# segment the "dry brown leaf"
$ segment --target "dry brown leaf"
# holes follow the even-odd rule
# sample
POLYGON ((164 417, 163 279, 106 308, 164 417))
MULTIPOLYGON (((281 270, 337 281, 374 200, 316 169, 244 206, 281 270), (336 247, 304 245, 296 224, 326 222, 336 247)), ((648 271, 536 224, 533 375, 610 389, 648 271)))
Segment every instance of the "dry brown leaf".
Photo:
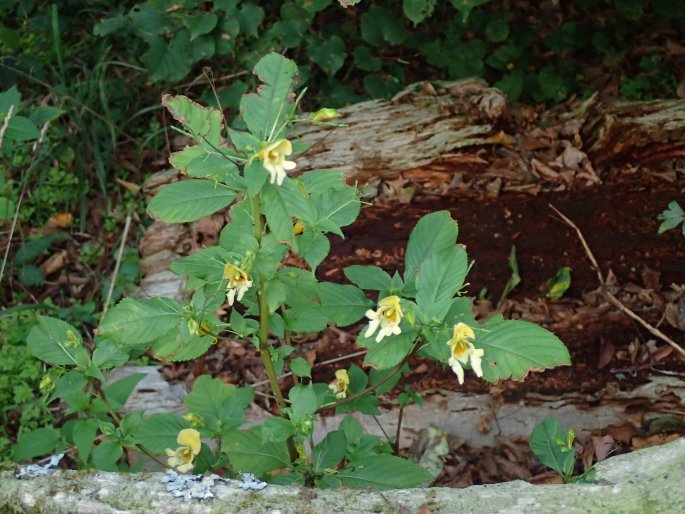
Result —
POLYGON ((637 435, 637 428, 629 423, 625 423, 621 425, 610 425, 606 427, 606 431, 614 440, 619 441, 625 445, 629 445, 633 437, 637 435))
POLYGON ((602 369, 612 362, 615 354, 615 346, 610 342, 601 337, 600 344, 597 369, 602 369))
POLYGON ((203 236, 213 241, 215 240, 225 224, 225 217, 221 214, 216 214, 204 217, 193 224, 197 232, 203 236))
POLYGON ((46 261, 41 264, 40 268, 44 275, 48 276, 58 271, 63 268, 66 263, 68 259, 68 254, 67 250, 62 250, 51 255, 46 261))
POLYGON ((142 187, 139 185, 132 182, 126 181, 119 178, 115 178, 116 182, 123 187, 129 191, 135 194, 139 192, 140 191, 142 187))
POLYGON ((51 217, 46 224, 47 228, 66 228, 72 224, 73 220, 73 215, 70 213, 58 213, 51 217))
POLYGON ((608 435, 599 437, 595 436, 592 437, 592 441, 597 462, 600 462, 606 459, 611 452, 614 446, 615 441, 612 436, 608 435))
POLYGON ((635 450, 663 444, 679 439, 681 435, 677 433, 672 433, 670 434, 656 434, 649 436, 645 437, 637 436, 633 437, 632 442, 632 446, 635 450))

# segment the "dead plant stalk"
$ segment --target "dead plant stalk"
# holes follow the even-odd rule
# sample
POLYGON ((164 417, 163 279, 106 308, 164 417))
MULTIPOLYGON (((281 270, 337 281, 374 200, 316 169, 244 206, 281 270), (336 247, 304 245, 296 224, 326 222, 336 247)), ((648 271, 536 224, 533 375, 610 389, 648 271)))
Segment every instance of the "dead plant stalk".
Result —
POLYGON ((588 258, 596 272, 600 286, 600 291, 603 296, 622 312, 640 324, 653 335, 664 341, 676 350, 685 357, 685 350, 676 342, 657 328, 646 321, 630 309, 624 304, 612 293, 608 289, 603 275, 597 261, 586 240, 582 232, 576 224, 555 207, 549 203, 550 208, 568 225, 575 230, 588 258))

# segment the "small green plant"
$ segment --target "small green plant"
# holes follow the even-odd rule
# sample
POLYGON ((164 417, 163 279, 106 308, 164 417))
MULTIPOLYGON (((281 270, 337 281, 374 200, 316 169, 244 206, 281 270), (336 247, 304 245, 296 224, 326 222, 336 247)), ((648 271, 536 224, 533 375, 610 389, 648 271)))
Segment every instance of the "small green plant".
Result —
POLYGON ((535 427, 529 439, 529 445, 532 451, 541 463, 557 472, 564 482, 577 481, 591 481, 595 473, 593 468, 578 476, 574 476, 576 460, 574 445, 575 433, 572 428, 565 432, 556 418, 549 416, 535 427))
POLYGON ((31 313, 24 311, 0 316, 0 374, 0 404, 3 408, 0 412, 0 464, 9 461, 12 448, 12 442, 19 435, 53 423, 53 417, 45 402, 39 396, 40 383, 44 373, 44 363, 31 354, 25 342, 25 335, 36 320, 31 313))
MULTIPOLYGON (((92 351, 72 325, 56 318, 42 317, 28 335, 28 346, 37 357, 52 365, 45 380, 52 387, 51 398, 61 398, 69 406, 70 426, 22 435, 13 454, 17 461, 67 447, 82 467, 130 470, 123 448, 137 450, 157 459, 164 451, 168 459, 164 464, 184 472, 250 472, 273 483, 295 483, 325 488, 339 486, 384 488, 413 487, 431 482, 431 474, 393 453, 394 441, 366 433, 350 415, 318 442, 312 436, 318 412, 378 414, 379 395, 396 386, 414 355, 428 358, 450 367, 461 385, 468 370, 490 382, 505 378, 521 379, 531 370, 571 363, 567 349, 556 336, 535 324, 493 316, 480 323, 472 315, 472 299, 461 295, 470 264, 465 249, 457 244, 458 226, 447 211, 427 214, 414 227, 406 248, 403 273, 390 274, 375 266, 348 266, 344 271, 350 285, 318 281, 314 272, 330 251, 329 234, 343 236, 342 228, 351 224, 360 212, 359 190, 346 184, 340 171, 313 170, 294 177, 286 173, 298 165, 293 152, 305 149, 287 138, 294 123, 321 123, 332 111, 322 110, 308 117, 297 112, 304 91, 296 93, 297 68, 293 61, 274 53, 260 59, 254 70, 262 84, 256 93, 244 95, 240 103, 245 132, 224 126, 220 110, 203 107, 182 96, 164 95, 163 104, 195 143, 172 155, 169 162, 187 177, 160 190, 148 206, 153 216, 170 223, 191 222, 229 207, 230 223, 222 230, 217 247, 204 248, 171 264, 173 272, 188 276, 189 300, 124 298, 104 316, 92 351), (130 413, 121 418, 118 412, 140 376, 105 385, 108 371, 125 363, 133 352, 147 351, 161 359, 180 362, 201 356, 224 334, 241 337, 258 350, 277 406, 277 415, 259 425, 243 430, 245 410, 254 396, 252 388, 236 387, 205 375, 199 376, 184 400, 187 415, 130 413), (355 342, 368 350, 362 367, 354 365, 338 370, 332 383, 313 382, 310 364, 285 343, 289 334, 321 331, 331 324, 345 328, 362 320, 367 323, 355 342), (279 382, 278 373, 287 367, 298 379, 288 390, 279 382), (286 264, 292 254, 300 257, 307 265, 298 268, 286 264), (217 317, 216 310, 227 303, 230 312, 225 320, 217 317), (215 441, 212 450, 203 440, 215 441)), ((404 391, 402 405, 418 400, 414 394, 404 391)))
POLYGON ((571 285, 571 268, 567 266, 563 266, 558 269, 554 277, 549 279, 546 284, 546 297, 553 301, 561 299, 571 285))
POLYGON ((661 212, 656 218, 661 221, 658 231, 659 235, 669 230, 676 228, 680 225, 681 227, 683 236, 685 237, 685 213, 677 201, 672 201, 668 204, 668 208, 661 212))

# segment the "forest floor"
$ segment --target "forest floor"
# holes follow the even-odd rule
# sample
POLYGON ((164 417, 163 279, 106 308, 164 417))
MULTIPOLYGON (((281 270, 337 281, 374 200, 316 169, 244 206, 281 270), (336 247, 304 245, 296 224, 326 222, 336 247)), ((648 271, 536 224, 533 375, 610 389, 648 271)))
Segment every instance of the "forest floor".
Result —
MULTIPOLYGON (((685 361, 674 349, 612 306, 600 292, 598 278, 576 233, 553 212, 551 204, 572 220, 582 231, 612 291, 629 309, 685 347, 685 333, 678 327, 677 302, 685 285, 685 239, 677 230, 658 235, 658 215, 670 201, 681 197, 685 176, 681 171, 651 171, 631 166, 602 176, 602 181, 577 181, 568 187, 535 187, 523 192, 490 187, 482 180, 483 170, 448 160, 417 170, 413 170, 380 187, 380 198, 363 208, 357 221, 345 230, 346 239, 332 238, 331 254, 317 271, 318 279, 345 283, 343 268, 353 264, 376 264, 391 273, 402 268, 403 252, 410 231, 422 215, 437 210, 449 210, 459 224, 459 240, 475 263, 469 275, 466 294, 479 298, 475 308, 480 319, 495 312, 538 323, 555 333, 569 348, 573 365, 529 374, 523 382, 507 380, 493 386, 469 374, 461 387, 450 369, 427 360, 413 359, 403 380, 419 392, 442 390, 469 393, 495 393, 506 402, 516 402, 528 395, 593 394, 612 384, 624 392, 647 382, 655 374, 685 378, 685 361), (571 286, 561 299, 553 301, 545 297, 546 283, 563 266, 571 267, 571 286), (522 282, 505 298, 499 299, 512 271, 507 261, 514 245, 522 282), (450 185, 433 194, 415 177, 427 177, 450 185)), ((450 438, 450 453, 437 485, 464 486, 519 478, 539 482, 558 480, 537 463, 524 440, 509 440, 500 436, 495 447, 472 449, 456 438, 450 438)), ((208 373, 234 384, 251 384, 264 379, 260 358, 251 345, 229 339, 219 342, 208 355, 194 362, 165 366, 164 373, 169 380, 190 383, 201 373, 208 373)), ((592 440, 585 441, 580 471, 608 455, 669 440, 685 432, 682 412, 665 428, 649 431, 644 412, 632 413, 631 423, 601 428, 592 440)), ((335 327, 291 342, 312 365, 316 381, 331 381, 337 368, 364 361, 353 341, 364 323, 343 330, 335 327)), ((400 388, 386 395, 388 402, 399 393, 400 388)))

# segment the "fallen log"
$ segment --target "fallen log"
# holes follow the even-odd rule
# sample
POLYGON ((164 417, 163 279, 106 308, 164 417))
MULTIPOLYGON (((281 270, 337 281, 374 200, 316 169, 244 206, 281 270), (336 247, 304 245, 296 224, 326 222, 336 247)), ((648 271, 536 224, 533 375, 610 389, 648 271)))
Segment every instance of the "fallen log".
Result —
POLYGON ((595 483, 536 486, 520 481, 492 485, 474 486, 464 489, 436 488, 378 491, 342 488, 323 490, 306 489, 302 487, 269 485, 260 490, 245 489, 245 484, 234 480, 208 480, 215 483, 201 492, 206 498, 183 500, 165 488, 163 473, 125 474, 121 473, 62 471, 51 476, 18 480, 11 471, 0 472, 0 512, 91 513, 130 513, 139 512, 188 513, 239 512, 244 514, 272 512, 287 513, 365 512, 438 512, 445 513, 468 512, 474 513, 513 512, 539 513, 562 512, 569 514, 612 512, 632 513, 657 512, 677 512, 685 503, 685 490, 682 486, 682 477, 685 472, 685 438, 668 444, 614 457, 597 464, 595 483))

